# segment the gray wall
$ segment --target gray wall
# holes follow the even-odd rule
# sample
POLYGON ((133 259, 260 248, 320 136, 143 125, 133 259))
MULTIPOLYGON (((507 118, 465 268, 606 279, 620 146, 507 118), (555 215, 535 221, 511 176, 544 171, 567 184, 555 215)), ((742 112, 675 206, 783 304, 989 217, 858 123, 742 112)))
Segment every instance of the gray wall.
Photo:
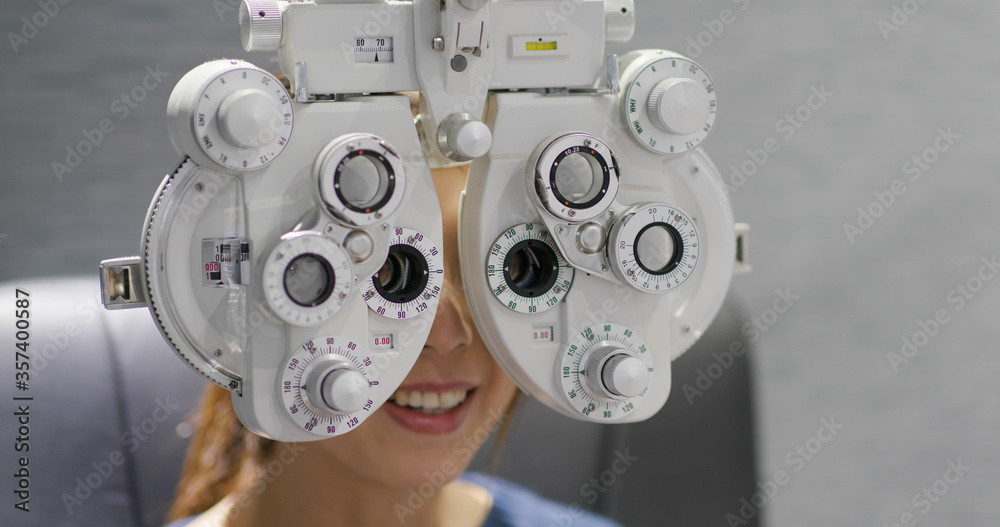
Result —
MULTIPOLYGON (((660 46, 682 52, 726 8, 736 18, 696 57, 713 76, 720 93, 721 117, 706 147, 727 178, 742 164, 751 169, 731 197, 739 220, 753 224, 751 247, 755 273, 735 278, 734 289, 763 327, 756 349, 762 479, 781 469, 789 476, 762 508, 771 525, 883 525, 912 512, 919 524, 985 525, 996 517, 1000 456, 992 447, 1000 436, 995 329, 1000 283, 977 283, 982 260, 998 253, 995 226, 1000 190, 996 181, 998 62, 997 6, 985 2, 896 0, 896 5, 920 8, 885 39, 878 20, 891 20, 893 1, 688 0, 638 3, 641 16, 636 40, 623 49, 660 46), (940 310, 947 321, 909 361, 894 370, 888 357, 940 310), (904 189, 862 235, 849 239, 843 229, 897 180, 904 189), (912 503, 912 497, 944 476, 950 460, 972 468, 926 508, 912 503), (779 149, 758 167, 747 150, 760 149, 770 137, 779 149), (945 152, 925 152, 948 127, 958 136, 945 152), (823 418, 843 425, 828 443, 815 440, 823 418), (820 108, 802 111, 814 87, 833 93, 820 108), (907 161, 923 155, 937 160, 915 180, 907 161), (798 297, 784 313, 769 312, 781 289, 798 297), (789 138, 784 115, 798 110, 804 121, 789 138), (956 287, 982 288, 959 305, 956 287), (795 449, 820 446, 807 462, 795 449)), ((208 0, 160 2, 71 1, 15 54, 7 38, 0 42, 2 99, 0 210, 0 280, 95 272, 99 259, 137 253, 140 222, 158 180, 178 162, 167 137, 163 111, 172 85, 188 70, 207 59, 245 55, 239 51, 234 11, 218 16, 208 0), (115 129, 73 172, 57 179, 50 165, 107 117, 115 129), (168 73, 166 80, 125 116, 116 100, 142 82, 148 66, 168 73)), ((20 2, 0 12, 1 32, 15 32, 38 8, 35 2, 20 2)), ((267 54, 250 58, 268 67, 267 54)))

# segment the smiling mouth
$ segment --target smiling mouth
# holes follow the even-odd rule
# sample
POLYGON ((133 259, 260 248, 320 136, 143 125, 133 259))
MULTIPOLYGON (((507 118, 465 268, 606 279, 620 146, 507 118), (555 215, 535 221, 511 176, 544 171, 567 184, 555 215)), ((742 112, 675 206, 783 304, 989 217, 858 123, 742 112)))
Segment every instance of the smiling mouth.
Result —
POLYGON ((440 392, 428 392, 405 390, 397 390, 389 401, 397 406, 431 415, 444 413, 452 410, 464 403, 469 395, 474 389, 468 390, 455 390, 440 392))

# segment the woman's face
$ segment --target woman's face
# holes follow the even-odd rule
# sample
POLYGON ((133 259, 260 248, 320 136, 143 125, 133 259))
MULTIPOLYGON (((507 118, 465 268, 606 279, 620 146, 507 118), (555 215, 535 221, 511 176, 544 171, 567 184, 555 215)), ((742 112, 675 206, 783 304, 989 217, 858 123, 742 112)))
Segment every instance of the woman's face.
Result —
POLYGON ((416 488, 427 481, 437 487, 461 473, 486 438, 499 424, 517 389, 493 358, 475 328, 464 294, 457 247, 458 203, 465 182, 466 168, 434 170, 434 179, 443 214, 445 285, 429 337, 415 365, 393 397, 353 432, 311 445, 322 446, 315 461, 332 464, 331 469, 349 472, 372 483, 401 488, 416 488))

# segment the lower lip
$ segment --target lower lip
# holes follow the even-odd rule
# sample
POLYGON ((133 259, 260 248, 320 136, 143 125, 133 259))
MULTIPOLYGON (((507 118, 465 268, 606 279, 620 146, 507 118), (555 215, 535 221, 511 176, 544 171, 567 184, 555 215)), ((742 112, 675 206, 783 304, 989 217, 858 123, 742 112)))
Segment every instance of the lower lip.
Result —
POLYGON ((403 427, 414 432, 424 434, 445 434, 455 431, 464 421, 475 390, 468 393, 467 400, 447 412, 436 414, 426 414, 413 409, 401 407, 392 402, 387 402, 382 406, 395 421, 403 427))

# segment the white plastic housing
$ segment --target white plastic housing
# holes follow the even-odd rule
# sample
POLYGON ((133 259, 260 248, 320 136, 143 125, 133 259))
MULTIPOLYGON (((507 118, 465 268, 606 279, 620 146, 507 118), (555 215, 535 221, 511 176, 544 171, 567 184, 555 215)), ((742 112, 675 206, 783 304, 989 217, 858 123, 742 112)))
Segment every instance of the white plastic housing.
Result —
MULTIPOLYGON (((370 311, 362 297, 362 284, 382 267, 395 227, 414 228, 439 246, 442 238, 441 214, 430 173, 414 128, 408 99, 403 96, 374 96, 335 102, 306 104, 294 103, 295 132, 282 153, 262 168, 233 176, 206 169, 187 159, 166 181, 152 203, 144 232, 144 265, 154 318, 179 355, 198 371, 220 385, 233 390, 233 404, 243 424, 258 434, 284 441, 310 441, 349 431, 345 425, 332 434, 313 432, 292 420, 281 398, 280 374, 293 352, 310 341, 325 342, 325 338, 345 339, 367 349, 353 350, 372 359, 381 387, 367 414, 385 402, 409 372, 428 335, 437 305, 438 293, 428 294, 426 309, 416 316, 428 320, 423 324, 389 319, 370 311), (266 260, 286 233, 297 229, 314 232, 342 247, 349 235, 360 230, 337 220, 322 204, 313 168, 318 155, 332 140, 357 131, 379 136, 392 146, 409 180, 399 210, 364 230, 375 244, 370 259, 353 263, 354 276, 344 278, 352 285, 341 310, 327 320, 313 326, 291 324, 274 314, 265 298, 262 280, 266 260), (250 276, 248 285, 225 287, 203 286, 203 242, 207 239, 238 239, 247 243, 250 276), (379 335, 379 347, 373 345, 379 335)), ((179 141, 184 155, 198 152, 192 140, 179 141)))
MULTIPOLYGON (((460 238, 463 274, 473 315, 483 338, 500 364, 520 386, 547 405, 567 415, 586 420, 559 389, 555 372, 569 340, 589 326, 616 323, 629 328, 649 345, 653 367, 649 388, 639 406, 613 422, 633 422, 655 415, 669 396, 670 362, 685 351, 701 336, 721 306, 734 271, 735 235, 732 211, 719 172, 699 148, 681 156, 660 156, 634 142, 621 115, 618 95, 548 96, 536 93, 497 93, 490 97, 486 122, 494 131, 495 142, 489 154, 473 163, 463 202, 460 238), (505 230, 520 222, 545 221, 567 259, 582 271, 596 257, 607 258, 606 251, 596 256, 581 253, 575 238, 578 226, 558 221, 530 199, 526 173, 529 153, 548 137, 559 132, 585 132, 602 139, 618 157, 621 171, 620 188, 611 212, 623 212, 633 204, 654 201, 670 203, 682 208, 697 223, 701 242, 699 265, 683 285, 666 295, 644 294, 623 283, 612 271, 578 272, 571 290, 557 307, 538 314, 521 314, 506 308, 495 301, 483 270, 493 241, 505 230), (552 327, 552 341, 541 342, 533 338, 534 329, 552 327)), ((608 228, 615 222, 616 213, 600 217, 608 228)))

